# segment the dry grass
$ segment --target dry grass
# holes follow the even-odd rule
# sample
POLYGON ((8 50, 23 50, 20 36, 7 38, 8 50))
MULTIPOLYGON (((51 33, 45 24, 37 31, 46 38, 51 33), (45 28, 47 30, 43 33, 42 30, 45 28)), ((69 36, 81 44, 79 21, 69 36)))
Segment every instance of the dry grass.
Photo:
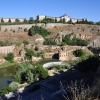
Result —
MULTIPOLYGON (((98 99, 100 92, 98 94, 96 89, 98 88, 97 87, 91 88, 90 89, 88 85, 86 89, 86 87, 84 83, 83 85, 82 80, 78 86, 77 80, 74 84, 72 81, 71 86, 69 86, 65 87, 61 82, 61 89, 64 91, 68 90, 69 91, 68 95, 66 95, 62 94, 65 99, 68 100, 92 100, 97 99, 98 100, 98 99)), ((100 91, 99 88, 98 90, 100 91)))

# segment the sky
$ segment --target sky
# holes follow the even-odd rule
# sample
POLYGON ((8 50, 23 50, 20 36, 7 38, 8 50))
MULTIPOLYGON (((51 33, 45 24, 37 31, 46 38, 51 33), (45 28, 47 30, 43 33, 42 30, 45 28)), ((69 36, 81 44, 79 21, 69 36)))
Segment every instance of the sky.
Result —
POLYGON ((0 0, 0 17, 3 18, 24 18, 29 19, 30 17, 34 17, 32 18, 36 19, 36 16, 40 14, 46 15, 48 16, 59 17, 65 14, 65 13, 71 18, 79 18, 77 19, 86 18, 89 20, 87 21, 92 21, 96 22, 100 21, 100 7, 99 9, 100 5, 100 0, 0 0))

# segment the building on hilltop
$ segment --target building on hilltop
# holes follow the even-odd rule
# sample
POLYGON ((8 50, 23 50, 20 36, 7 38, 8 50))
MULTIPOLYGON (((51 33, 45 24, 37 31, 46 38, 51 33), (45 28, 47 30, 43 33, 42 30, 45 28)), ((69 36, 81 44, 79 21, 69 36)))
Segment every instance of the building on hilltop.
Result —
POLYGON ((0 18, 0 22, 2 22, 2 20, 6 23, 7 21, 8 23, 10 19, 11 22, 16 22, 16 19, 17 19, 21 22, 23 22, 25 18, 4 18, 0 18))
POLYGON ((41 14, 37 16, 36 20, 40 20, 40 21, 44 19, 45 18, 50 18, 58 21, 57 22, 59 22, 59 21, 65 19, 65 22, 67 22, 71 20, 72 20, 73 24, 74 23, 78 21, 87 20, 86 18, 81 19, 71 18, 67 15, 65 13, 63 16, 57 17, 48 16, 41 14))

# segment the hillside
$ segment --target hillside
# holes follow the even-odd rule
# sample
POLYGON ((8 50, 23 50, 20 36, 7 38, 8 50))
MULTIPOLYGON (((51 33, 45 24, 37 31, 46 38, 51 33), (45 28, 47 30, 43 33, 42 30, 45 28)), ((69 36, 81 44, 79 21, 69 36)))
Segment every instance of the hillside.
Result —
POLYGON ((67 26, 63 25, 65 26, 56 26, 52 28, 48 28, 48 29, 52 34, 49 36, 54 37, 60 32, 61 33, 69 34, 67 33, 70 33, 78 36, 79 35, 83 35, 87 38, 89 38, 86 40, 91 41, 93 40, 100 35, 100 26, 98 25, 93 25, 81 24, 77 24, 73 25, 69 24, 67 26))
MULTIPOLYGON (((93 25, 81 24, 77 24, 73 25, 71 24, 67 24, 69 25, 60 26, 56 26, 52 28, 46 28, 47 30, 51 32, 50 36, 47 37, 50 37, 55 38, 57 34, 61 33, 66 34, 70 33, 71 35, 72 33, 73 37, 83 38, 84 36, 84 39, 88 40, 89 42, 95 39, 95 38, 99 38, 100 36, 100 26, 98 25, 93 25)), ((36 38, 40 38, 41 36, 37 34, 32 36, 28 36, 28 32, 24 32, 22 31, 21 33, 17 31, 16 32, 10 31, 11 30, 4 32, 6 31, 1 30, 3 31, 0 31, 0 40, 2 41, 6 41, 4 42, 8 41, 12 43, 19 42, 24 42, 22 41, 26 40, 33 44, 36 38)))

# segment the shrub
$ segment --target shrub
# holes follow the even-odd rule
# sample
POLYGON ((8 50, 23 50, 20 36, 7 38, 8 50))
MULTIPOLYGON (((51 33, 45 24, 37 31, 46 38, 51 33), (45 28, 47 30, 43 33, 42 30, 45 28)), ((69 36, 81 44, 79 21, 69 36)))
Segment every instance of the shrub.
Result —
POLYGON ((18 89, 19 85, 19 83, 17 82, 13 82, 8 86, 11 87, 13 91, 18 89))
POLYGON ((74 51, 73 54, 77 57, 85 56, 85 53, 82 49, 78 49, 74 51))
POLYGON ((14 54, 12 53, 8 53, 6 57, 4 58, 10 62, 13 62, 14 60, 14 54))
POLYGON ((28 45, 30 43, 26 40, 23 41, 24 45, 28 45))
POLYGON ((24 30, 24 32, 27 32, 28 31, 26 27, 24 30))
POLYGON ((4 96, 2 95, 7 94, 12 91, 12 88, 7 86, 5 87, 3 87, 0 91, 0 96, 4 96))

